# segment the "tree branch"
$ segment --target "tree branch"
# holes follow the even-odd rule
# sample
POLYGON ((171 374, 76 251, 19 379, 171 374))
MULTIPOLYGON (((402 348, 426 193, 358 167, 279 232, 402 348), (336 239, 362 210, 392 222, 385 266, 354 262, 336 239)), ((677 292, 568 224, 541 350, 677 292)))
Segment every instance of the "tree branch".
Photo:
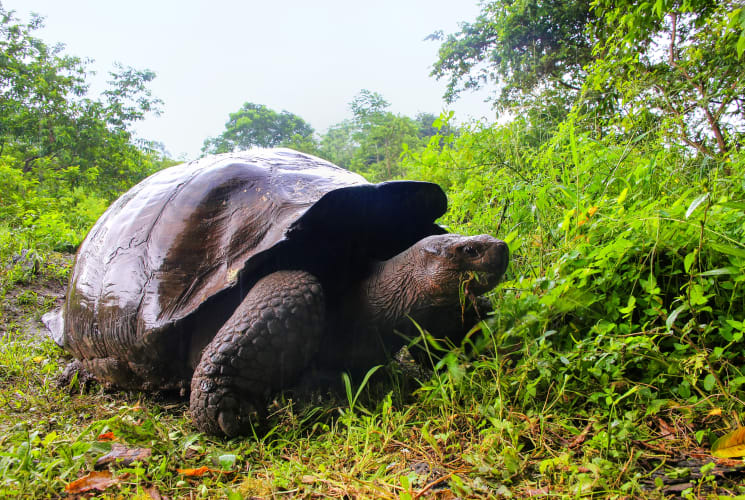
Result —
MULTIPOLYGON (((672 27, 671 40, 669 50, 669 60, 671 67, 679 71, 690 85, 698 91, 700 98, 698 105, 703 111, 716 140, 721 153, 723 154, 727 152, 728 148, 718 121, 712 113, 708 106, 708 100, 706 92, 702 84, 694 80, 685 68, 681 66, 675 57, 674 50, 675 39, 677 35, 677 23, 678 17, 677 13, 671 13, 672 27)), ((681 116, 677 112, 676 115, 681 116)), ((684 141, 688 142, 684 137, 684 141)))
POLYGON ((677 21, 678 17, 677 13, 671 13, 672 23, 672 30, 670 43, 669 50, 669 62, 671 66, 675 66, 674 65, 675 56, 674 58, 675 49, 675 45, 677 34, 677 21))
POLYGON ((683 142, 697 150, 703 154, 711 157, 715 156, 704 144, 694 141, 687 136, 686 131, 686 125, 684 113, 677 110, 663 89, 659 85, 655 85, 654 87, 664 99, 668 111, 677 117, 680 121, 682 125, 681 128, 681 132, 679 135, 683 142))

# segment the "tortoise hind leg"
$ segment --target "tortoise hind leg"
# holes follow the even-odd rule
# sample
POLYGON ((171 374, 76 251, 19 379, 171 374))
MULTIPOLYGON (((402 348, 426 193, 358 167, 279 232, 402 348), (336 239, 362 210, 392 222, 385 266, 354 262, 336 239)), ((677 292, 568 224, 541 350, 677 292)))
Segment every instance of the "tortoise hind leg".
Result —
POLYGON ((325 311, 324 298, 320 283, 316 277, 303 271, 279 271, 265 277, 256 283, 233 314, 205 349, 193 376, 191 384, 190 411, 197 427, 206 433, 233 436, 249 432, 251 420, 261 419, 269 395, 292 384, 317 352, 321 334, 325 326, 325 311))

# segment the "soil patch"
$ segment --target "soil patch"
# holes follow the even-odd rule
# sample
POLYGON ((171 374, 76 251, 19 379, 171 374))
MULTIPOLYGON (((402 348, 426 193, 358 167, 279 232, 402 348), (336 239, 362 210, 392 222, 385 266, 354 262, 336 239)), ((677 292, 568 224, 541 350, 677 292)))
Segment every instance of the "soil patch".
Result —
POLYGON ((20 330, 30 337, 44 338, 47 334, 41 320, 41 315, 63 305, 68 275, 74 259, 74 254, 53 253, 45 255, 43 260, 31 252, 14 256, 7 262, 2 265, 5 275, 0 283, 0 336, 5 336, 9 330, 20 330))

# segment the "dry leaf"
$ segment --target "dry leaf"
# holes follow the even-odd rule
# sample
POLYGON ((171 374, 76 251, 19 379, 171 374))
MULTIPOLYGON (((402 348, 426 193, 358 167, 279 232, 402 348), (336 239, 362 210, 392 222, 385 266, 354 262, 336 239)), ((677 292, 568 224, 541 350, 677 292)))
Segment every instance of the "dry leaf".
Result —
POLYGON ((579 446, 585 441, 587 436, 589 432, 592 428, 593 423, 591 420, 586 426, 580 434, 578 435, 568 444, 568 448, 573 449, 579 446))
POLYGON ((313 484, 316 482, 316 478, 314 476, 310 475, 303 475, 301 479, 301 482, 304 484, 313 484))
POLYGON ((217 469, 213 469, 206 466, 201 467, 197 468, 177 469, 177 472, 185 476, 190 477, 201 477, 207 473, 222 474, 232 474, 234 471, 229 471, 217 469))
POLYGON ((177 469, 177 472, 188 477, 200 477, 210 471, 210 468, 206 466, 201 467, 197 468, 177 469))
POLYGON ((731 459, 719 458, 715 462, 718 467, 729 468, 740 468, 743 464, 742 460, 735 460, 731 459))
POLYGON ((670 440, 675 439, 676 433, 675 429, 662 419, 662 418, 658 418, 658 424, 661 430, 664 434, 660 437, 670 440))
POLYGON ((708 412, 707 416, 718 416, 722 414, 722 412, 721 408, 714 408, 708 412))
POLYGON ((117 438, 112 431, 110 431, 99 435, 97 438, 98 441, 112 441, 117 440, 117 438))
POLYGON ((153 486, 154 487, 145 488, 143 489, 143 493, 147 494, 150 499, 153 500, 163 500, 167 498, 160 494, 160 492, 153 486))
POLYGON ((94 489, 100 491, 104 490, 110 486, 119 482, 119 479, 113 476, 111 472, 107 471, 93 471, 87 475, 76 480, 70 483, 65 486, 65 492, 74 494, 86 492, 94 489))
POLYGON ((713 456, 720 458, 732 458, 745 456, 745 427, 742 427, 723 436, 716 440, 712 447, 711 452, 713 456))
POLYGON ((95 464, 95 468, 103 468, 111 464, 118 466, 128 466, 137 461, 141 462, 148 458, 153 454, 150 448, 128 448, 127 446, 117 443, 113 443, 111 451, 97 460, 95 464))

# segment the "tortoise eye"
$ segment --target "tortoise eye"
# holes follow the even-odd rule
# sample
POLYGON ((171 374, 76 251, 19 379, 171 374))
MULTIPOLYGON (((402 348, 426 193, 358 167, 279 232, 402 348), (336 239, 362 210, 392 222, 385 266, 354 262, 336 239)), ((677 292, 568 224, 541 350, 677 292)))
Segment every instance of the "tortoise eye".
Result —
POLYGON ((462 250, 467 256, 472 257, 477 257, 479 254, 478 250, 473 247, 469 245, 465 245, 467 246, 462 247, 462 250))

